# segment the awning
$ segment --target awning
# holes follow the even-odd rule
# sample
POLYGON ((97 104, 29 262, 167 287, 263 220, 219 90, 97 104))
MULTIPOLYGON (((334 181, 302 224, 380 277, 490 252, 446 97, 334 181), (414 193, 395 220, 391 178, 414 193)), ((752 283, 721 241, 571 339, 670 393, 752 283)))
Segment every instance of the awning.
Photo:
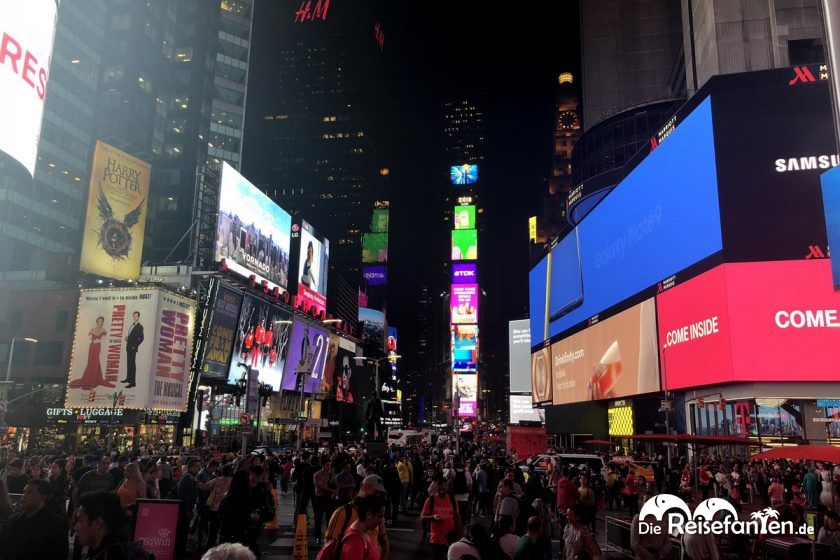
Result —
POLYGON ((796 446, 778 447, 752 456, 751 459, 766 460, 784 459, 793 460, 811 460, 821 462, 840 463, 840 447, 829 445, 800 445, 796 446))
POLYGON ((705 446, 732 445, 736 445, 759 446, 757 442, 748 438, 729 436, 699 436, 691 434, 638 434, 624 437, 638 441, 648 441, 678 444, 683 444, 705 446))

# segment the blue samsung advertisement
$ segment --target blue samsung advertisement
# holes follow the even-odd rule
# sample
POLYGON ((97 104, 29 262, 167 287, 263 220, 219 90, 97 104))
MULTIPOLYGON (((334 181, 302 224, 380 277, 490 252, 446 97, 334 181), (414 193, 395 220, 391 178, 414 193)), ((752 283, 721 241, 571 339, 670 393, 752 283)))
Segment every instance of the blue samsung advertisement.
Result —
POLYGON ((530 288, 532 342, 535 346, 547 338, 555 336, 672 275, 722 250, 722 241, 711 104, 708 97, 644 160, 569 234, 554 247, 548 257, 531 271, 530 288))
POLYGON ((834 289, 840 291, 840 167, 836 167, 821 175, 822 193, 828 243, 831 256, 831 264, 834 289))

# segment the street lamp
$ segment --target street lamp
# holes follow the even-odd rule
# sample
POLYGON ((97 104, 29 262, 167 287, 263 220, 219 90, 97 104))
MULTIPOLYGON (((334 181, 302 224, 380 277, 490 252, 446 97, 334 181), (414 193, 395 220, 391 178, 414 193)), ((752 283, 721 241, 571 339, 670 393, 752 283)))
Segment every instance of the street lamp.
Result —
POLYGON ((359 363, 363 363, 366 361, 374 364, 376 393, 378 396, 380 387, 379 367, 379 363, 386 360, 394 360, 399 359, 403 356, 395 354, 392 354, 378 358, 371 358, 363 356, 358 356, 353 359, 359 363))
POLYGON ((326 319, 321 322, 324 324, 335 324, 340 325, 344 322, 343 321, 342 319, 326 319))
POLYGON ((8 384, 11 383, 10 378, 11 369, 15 344, 15 341, 20 340, 31 343, 35 344, 39 343, 37 339, 26 337, 20 338, 14 337, 11 342, 8 361, 6 375, 5 379, 4 384, 8 384))

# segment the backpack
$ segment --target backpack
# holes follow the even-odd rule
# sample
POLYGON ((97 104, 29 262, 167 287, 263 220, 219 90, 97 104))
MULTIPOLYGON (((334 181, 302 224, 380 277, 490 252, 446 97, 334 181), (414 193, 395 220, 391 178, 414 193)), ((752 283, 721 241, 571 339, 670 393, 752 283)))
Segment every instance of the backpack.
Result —
POLYGON ((466 494, 468 491, 468 486, 466 476, 466 472, 461 470, 456 470, 454 478, 454 494, 466 494))
MULTIPOLYGON (((343 532, 342 534, 331 539, 326 543, 318 553, 315 560, 340 560, 343 546, 346 535, 343 532)), ((359 535, 363 540, 365 547, 365 553, 364 558, 367 559, 369 555, 369 551, 367 541, 359 535)))
POLYGON ((519 502, 519 512, 515 520, 515 533, 520 536, 524 535, 527 531, 528 520, 531 516, 535 515, 535 511, 532 505, 526 501, 521 500, 515 496, 511 495, 507 497, 512 497, 519 502))

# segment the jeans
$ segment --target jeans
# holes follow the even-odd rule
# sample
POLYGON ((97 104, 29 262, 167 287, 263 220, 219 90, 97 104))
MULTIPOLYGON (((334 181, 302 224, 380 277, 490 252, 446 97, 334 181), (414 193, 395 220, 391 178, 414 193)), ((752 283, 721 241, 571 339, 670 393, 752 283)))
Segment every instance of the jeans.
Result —
POLYGON ((314 513, 314 532, 317 539, 321 539, 323 534, 323 524, 328 521, 334 510, 334 503, 330 495, 324 496, 316 496, 313 503, 314 513))
POLYGON ((405 512, 408 503, 409 495, 409 483, 402 483, 402 490, 400 508, 401 512, 405 512))

